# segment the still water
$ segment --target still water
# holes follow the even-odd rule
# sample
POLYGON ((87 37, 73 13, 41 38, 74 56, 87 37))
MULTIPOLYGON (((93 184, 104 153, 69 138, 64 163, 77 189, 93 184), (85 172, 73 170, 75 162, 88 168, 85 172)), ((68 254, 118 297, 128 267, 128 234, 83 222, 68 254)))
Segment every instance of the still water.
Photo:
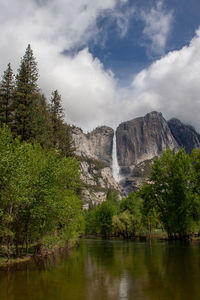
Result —
POLYGON ((134 300, 200 300, 200 243, 188 244, 161 242, 157 241, 150 244, 147 242, 137 242, 90 240, 82 240, 79 247, 71 251, 68 255, 48 258, 45 262, 41 260, 38 266, 31 264, 8 271, 0 271, 0 300, 123 300, 129 299, 134 300))

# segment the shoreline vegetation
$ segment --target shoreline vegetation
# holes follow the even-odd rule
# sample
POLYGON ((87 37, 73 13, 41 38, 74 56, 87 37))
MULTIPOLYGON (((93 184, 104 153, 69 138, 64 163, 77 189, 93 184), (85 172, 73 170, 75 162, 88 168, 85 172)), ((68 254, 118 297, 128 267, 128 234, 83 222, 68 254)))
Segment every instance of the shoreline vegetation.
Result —
POLYGON ((13 75, 11 64, 9 64, 0 81, 0 204, 0 250, 8 259, 19 258, 29 253, 34 244, 33 252, 38 253, 42 247, 51 249, 56 245, 63 247, 67 243, 75 242, 84 231, 84 219, 82 211, 82 203, 80 198, 81 184, 79 170, 79 161, 74 155, 74 150, 69 125, 64 122, 64 114, 61 97, 57 90, 52 92, 49 102, 38 87, 38 72, 37 63, 29 44, 21 61, 16 76, 13 75))
MULTIPOLYGON (((37 265, 42 262, 43 262, 47 259, 51 259, 51 257, 60 256, 64 255, 69 254, 71 249, 72 249, 80 243, 76 243, 74 244, 68 245, 64 247, 56 246, 52 249, 45 248, 39 253, 35 254, 29 253, 21 257, 13 257, 8 260, 6 256, 0 258, 0 271, 12 270, 20 267, 20 269, 27 266, 27 263, 33 263, 37 265)), ((81 238, 86 239, 102 240, 121 241, 132 241, 149 242, 151 246, 152 241, 164 241, 173 242, 180 241, 180 239, 175 240, 169 239, 169 238, 166 232, 162 233, 158 232, 154 232, 149 240, 149 236, 137 236, 127 239, 120 238, 117 236, 103 237, 100 235, 85 235, 81 238)), ((183 240, 184 244, 186 242, 194 243, 200 240, 199 236, 193 236, 188 240, 183 240)))
POLYGON ((153 233, 157 231, 166 232, 167 236, 169 240, 188 240, 199 235, 200 231, 200 149, 194 149, 191 154, 187 154, 182 147, 176 154, 170 149, 162 153, 161 158, 155 158, 153 163, 150 177, 147 183, 145 181, 138 191, 134 193, 132 192, 120 201, 116 192, 110 192, 106 201, 96 206, 91 210, 85 213, 86 225, 86 234, 99 234, 106 237, 115 236, 125 239, 133 238, 137 236, 146 236, 151 238, 153 233))
POLYGON ((191 154, 187 154, 183 148, 175 153, 169 150, 163 153, 160 158, 155 158, 152 167, 150 178, 136 193, 132 193, 120 200, 117 191, 108 191, 107 201, 96 205, 90 205, 90 210, 83 212, 81 197, 82 183, 80 179, 80 158, 75 157, 70 132, 70 126, 64 122, 64 114, 61 102, 61 97, 57 90, 53 92, 49 104, 38 86, 38 68, 31 48, 29 44, 21 61, 17 75, 14 76, 9 63, 0 83, 0 216, 0 266, 2 263, 3 257, 12 264, 28 259, 32 255, 38 255, 44 248, 47 253, 56 247, 60 248, 75 244, 79 237, 85 235, 92 236, 96 235, 108 238, 115 236, 120 239, 133 239, 140 237, 151 239, 157 232, 170 240, 188 240, 200 234, 200 149, 194 149, 191 154))
POLYGON ((30 247, 29 253, 25 253, 23 254, 19 257, 10 257, 9 259, 5 256, 1 256, 0 259, 0 270, 5 270, 14 268, 20 265, 21 266, 25 265, 32 262, 36 264, 39 262, 43 261, 48 258, 53 257, 59 254, 67 254, 74 247, 78 245, 78 241, 70 243, 67 243, 62 246, 54 245, 51 249, 49 248, 43 248, 37 253, 33 253, 34 249, 34 247, 30 247))

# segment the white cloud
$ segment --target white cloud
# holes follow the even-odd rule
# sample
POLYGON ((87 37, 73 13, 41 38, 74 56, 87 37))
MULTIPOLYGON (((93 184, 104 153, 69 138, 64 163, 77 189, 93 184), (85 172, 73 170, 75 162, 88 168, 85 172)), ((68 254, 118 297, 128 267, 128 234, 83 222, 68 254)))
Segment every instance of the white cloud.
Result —
POLYGON ((116 8, 123 0, 45 0, 22 0, 18 1, 12 0, 8 0, 1 3, 0 20, 0 32, 1 36, 0 55, 0 69, 3 71, 10 60, 15 71, 19 65, 20 58, 23 54, 28 43, 30 43, 38 62, 40 76, 39 83, 46 95, 50 95, 52 90, 58 89, 62 96, 67 115, 66 120, 81 125, 86 129, 95 126, 97 123, 106 121, 114 99, 115 87, 115 81, 111 72, 104 69, 99 60, 93 58, 86 47, 88 40, 96 36, 98 32, 96 21, 99 15, 108 11, 115 13, 116 8), (63 50, 69 50, 75 47, 83 47, 83 50, 78 53, 73 57, 63 55, 63 50))
MULTIPOLYGON (((193 124, 200 130, 200 120, 199 116, 200 102, 200 29, 189 45, 184 47, 180 50, 169 53, 146 69, 136 75, 131 85, 122 89, 117 86, 117 80, 112 72, 105 69, 99 60, 93 58, 86 46, 89 39, 94 37, 98 32, 96 21, 99 15, 108 11, 118 15, 119 9, 115 7, 119 0, 38 0, 8 0, 1 3, 0 20, 0 32, 1 36, 0 53, 0 68, 1 74, 10 60, 15 69, 19 66, 19 59, 23 54, 28 43, 31 44, 38 62, 40 74, 40 85, 46 94, 50 95, 51 91, 58 89, 62 96, 64 106, 66 110, 66 121, 76 124, 86 130, 92 129, 96 126, 106 124, 112 126, 116 126, 122 121, 143 115, 149 111, 156 110, 163 112, 165 117, 169 118, 174 116, 193 124), (63 55, 61 52, 77 46, 84 46, 82 50, 72 57, 63 55)), ((156 11, 162 12, 161 8, 157 7, 156 11)), ((122 29, 126 28, 126 22, 124 27, 122 21, 122 29)), ((160 43, 161 49, 165 43, 160 43)))
MULTIPOLYGON (((134 6, 132 7, 127 7, 125 11, 122 12, 120 8, 116 10, 112 11, 112 12, 110 15, 111 23, 116 22, 118 32, 121 38, 125 37, 127 33, 129 26, 130 21, 135 13, 136 11, 135 7, 134 6)), ((127 1, 121 0, 125 2, 127 1)))
POLYGON ((58 55, 53 57, 53 60, 47 65, 41 61, 40 66, 41 72, 48 74, 41 79, 41 84, 45 89, 49 89, 49 82, 51 82, 51 90, 58 89, 63 96, 65 110, 66 112, 66 119, 72 123, 82 127, 86 130, 92 129, 99 124, 103 125, 107 123, 110 115, 112 114, 112 108, 114 107, 114 103, 116 87, 115 80, 112 73, 104 70, 103 66, 98 59, 94 59, 90 53, 89 53, 87 48, 85 48, 72 58, 58 55))
POLYGON ((167 39, 170 32, 171 27, 173 19, 173 15, 172 11, 166 11, 163 7, 163 0, 161 0, 157 2, 156 7, 152 7, 150 11, 142 11, 140 16, 143 21, 145 25, 143 32, 145 38, 149 41, 150 41, 150 46, 147 42, 147 48, 149 52, 155 54, 159 55, 164 53, 167 39))
POLYGON ((200 120, 199 116, 200 106, 200 29, 199 29, 189 45, 184 47, 178 51, 169 52, 166 56, 155 62, 147 69, 145 69, 138 74, 137 74, 129 88, 122 91, 123 100, 121 105, 124 109, 123 117, 125 120, 131 118, 142 115, 153 110, 161 111, 167 119, 172 117, 176 117, 187 123, 193 124, 200 132, 200 120))

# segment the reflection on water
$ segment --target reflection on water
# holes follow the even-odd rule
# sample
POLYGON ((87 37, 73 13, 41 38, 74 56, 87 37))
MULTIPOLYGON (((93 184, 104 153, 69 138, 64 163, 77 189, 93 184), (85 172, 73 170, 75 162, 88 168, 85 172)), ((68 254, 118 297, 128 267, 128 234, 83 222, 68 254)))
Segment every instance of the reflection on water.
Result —
POLYGON ((126 272, 121 278, 119 286, 119 300, 126 299, 127 299, 128 295, 128 275, 127 277, 126 272))
POLYGON ((62 256, 62 255, 51 257, 47 260, 37 262, 37 266, 34 264, 29 264, 25 267, 14 270, 6 271, 0 271, 0 300, 98 300, 127 300, 131 299, 138 300, 200 300, 200 243, 189 244, 161 242, 146 243, 134 242, 116 241, 84 240, 81 243, 79 248, 75 249, 68 255, 62 256))

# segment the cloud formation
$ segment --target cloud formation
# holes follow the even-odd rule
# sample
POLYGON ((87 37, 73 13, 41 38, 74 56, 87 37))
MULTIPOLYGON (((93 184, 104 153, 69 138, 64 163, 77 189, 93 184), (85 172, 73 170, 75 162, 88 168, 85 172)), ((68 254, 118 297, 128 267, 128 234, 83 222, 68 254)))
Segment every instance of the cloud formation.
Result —
MULTIPOLYGON (((96 126, 106 124, 115 127, 122 121, 143 115, 149 111, 156 110, 163 112, 165 118, 177 117, 196 126, 200 132, 200 120, 199 116, 200 98, 200 29, 196 34, 189 45, 184 47, 180 50, 171 52, 156 61, 148 68, 143 70, 135 76, 131 84, 123 89, 118 86, 118 80, 110 70, 106 70, 100 60, 92 56, 87 47, 88 41, 96 38, 100 32, 96 21, 101 14, 109 14, 115 16, 115 21, 121 29, 118 34, 126 34, 128 24, 119 12, 119 6, 127 1, 119 0, 30 0, 7 0, 2 3, 0 14, 0 32, 1 36, 0 55, 0 70, 2 75, 8 62, 11 62, 15 70, 19 65, 20 58, 23 54, 28 43, 30 43, 38 62, 40 74, 39 84, 48 97, 55 88, 61 93, 66 114, 66 121, 82 127, 85 131, 90 130, 96 126), (63 55, 63 50, 69 50, 75 47, 83 49, 72 55, 63 55)), ((170 13, 163 12, 161 3, 149 12, 149 18, 146 24, 150 28, 143 32, 151 38, 153 50, 156 45, 163 49, 165 45, 170 23, 172 17, 170 13), (160 24, 160 32, 153 24, 157 22, 160 24)))
MULTIPOLYGON (((115 82, 111 71, 106 71, 101 63, 98 59, 94 59, 87 49, 87 42, 98 35, 99 29, 96 22, 98 18, 101 14, 109 12, 114 14, 119 4, 127 2, 123 0, 103 0, 99 1, 87 0, 21 0, 16 2, 15 0, 7 0, 2 3, 0 14, 0 32, 1 36, 0 55, 0 69, 4 71, 9 60, 16 71, 20 58, 23 54, 28 43, 30 43, 38 62, 40 73, 40 85, 43 91, 49 96, 52 90, 58 89, 62 96, 67 114, 66 120, 84 127, 91 128, 97 122, 106 122, 108 116, 105 112, 105 101, 108 111, 114 97, 115 87, 115 82), (72 56, 63 55, 64 51, 69 50, 76 47, 84 49, 72 56)), ((119 17, 116 14, 115 19, 119 17)))
POLYGON ((178 51, 174 51, 170 52, 162 58, 153 63, 149 68, 143 70, 135 76, 130 87, 123 92, 124 94, 122 103, 122 107, 126 107, 126 112, 124 112, 124 119, 132 118, 132 115, 137 116, 144 114, 150 111, 155 110, 162 112, 166 118, 176 117, 187 123, 192 124, 200 131, 200 118, 199 118, 200 102, 200 28, 189 44, 178 51))
POLYGON ((145 25, 143 32, 144 36, 147 40, 148 41, 150 41, 150 46, 148 42, 147 44, 149 54, 163 55, 164 53, 167 39, 170 32, 171 27, 173 19, 173 12, 171 11, 165 11, 164 7, 163 0, 159 0, 154 8, 153 6, 150 11, 142 10, 140 16, 143 21, 145 25))

